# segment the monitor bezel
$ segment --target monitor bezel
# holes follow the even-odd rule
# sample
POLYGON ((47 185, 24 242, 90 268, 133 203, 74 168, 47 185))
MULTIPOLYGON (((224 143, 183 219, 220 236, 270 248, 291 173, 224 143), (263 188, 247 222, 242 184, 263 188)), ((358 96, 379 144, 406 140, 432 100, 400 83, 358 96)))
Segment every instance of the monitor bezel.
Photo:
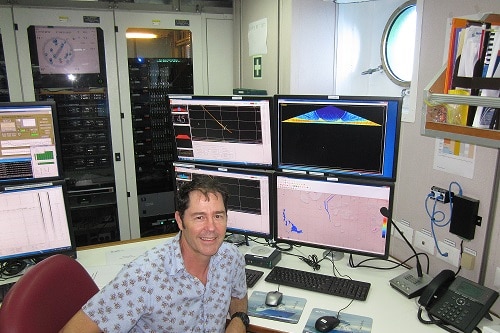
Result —
POLYGON ((62 179, 64 175, 62 153, 59 125, 56 102, 54 101, 48 100, 46 101, 16 102, 0 102, 0 109, 4 107, 10 108, 49 107, 52 109, 52 124, 54 132, 54 141, 58 174, 58 176, 33 178, 22 178, 0 179, 0 185, 24 183, 42 182, 62 179))
POLYGON ((174 138, 175 150, 175 159, 178 161, 188 163, 195 163, 242 168, 261 169, 275 169, 277 166, 277 157, 276 146, 277 142, 276 123, 276 119, 274 109, 275 103, 274 96, 262 95, 190 95, 172 94, 168 95, 169 107, 170 110, 170 99, 202 100, 215 101, 259 101, 266 100, 269 104, 269 133, 271 142, 270 146, 271 152, 271 164, 240 162, 236 161, 210 160, 195 158, 190 159, 181 157, 178 156, 177 143, 174 138))
POLYGON ((273 228, 274 232, 273 237, 276 244, 284 243, 293 246, 303 246, 321 249, 334 253, 341 253, 353 255, 359 255, 374 258, 383 259, 387 259, 389 256, 391 237, 392 223, 392 210, 394 202, 395 183, 383 180, 376 180, 364 178, 341 178, 324 176, 312 175, 302 173, 276 172, 274 175, 274 185, 273 202, 275 215, 274 220, 275 224, 273 228), (389 207, 387 207, 387 216, 380 214, 382 218, 386 218, 386 240, 383 254, 366 251, 342 248, 334 245, 329 246, 317 243, 294 240, 283 237, 279 234, 278 221, 279 220, 278 213, 278 177, 287 177, 297 179, 304 179, 313 181, 328 182, 333 182, 358 185, 375 186, 388 187, 390 192, 389 195, 389 207))
POLYGON ((275 186, 274 183, 273 170, 269 170, 253 169, 233 167, 227 167, 197 163, 188 163, 179 161, 173 162, 174 178, 174 188, 177 188, 176 179, 177 181, 176 170, 176 166, 184 167, 189 169, 206 171, 211 172, 217 172, 222 174, 229 173, 236 173, 244 175, 254 175, 266 177, 268 180, 269 187, 268 191, 269 203, 269 219, 268 223, 269 233, 265 233, 249 230, 245 230, 228 227, 226 229, 226 234, 236 234, 248 237, 253 237, 262 238, 271 241, 275 233, 274 230, 275 223, 274 221, 275 217, 274 206, 272 198, 275 186))
POLYGON ((386 96, 366 96, 344 95, 302 95, 278 94, 274 96, 275 100, 276 126, 275 132, 277 138, 276 155, 277 171, 296 171, 314 175, 319 174, 334 177, 347 177, 377 179, 392 181, 396 181, 398 160, 402 110, 403 101, 402 97, 386 96), (304 101, 304 104, 318 102, 326 103, 347 102, 388 102, 397 103, 396 114, 391 114, 391 121, 396 122, 393 126, 394 135, 392 136, 393 144, 391 151, 393 165, 391 169, 391 174, 366 172, 361 170, 352 170, 343 168, 327 167, 312 165, 304 165, 288 163, 281 162, 282 141, 281 128, 281 110, 280 105, 282 100, 304 101))
POLYGON ((62 254, 75 258, 77 258, 77 248, 75 238, 74 229, 71 216, 70 207, 70 203, 67 190, 67 183, 63 180, 58 180, 54 181, 50 181, 38 183, 19 184, 11 185, 0 185, 0 192, 7 191, 5 190, 14 191, 17 189, 43 188, 60 186, 62 188, 64 204, 66 208, 66 217, 70 242, 71 243, 70 247, 53 249, 47 249, 42 252, 25 252, 11 255, 7 257, 6 256, 0 257, 0 263, 9 262, 32 260, 33 262, 37 262, 53 255, 62 254))

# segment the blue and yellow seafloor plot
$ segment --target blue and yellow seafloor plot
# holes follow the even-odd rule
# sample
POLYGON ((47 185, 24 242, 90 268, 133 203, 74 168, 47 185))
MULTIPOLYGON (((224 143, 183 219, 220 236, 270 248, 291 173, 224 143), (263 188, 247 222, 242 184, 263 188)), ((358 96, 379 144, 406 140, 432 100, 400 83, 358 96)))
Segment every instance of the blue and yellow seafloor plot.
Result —
POLYGON ((336 107, 330 105, 292 118, 283 121, 285 122, 302 123, 334 124, 352 125, 375 126, 381 126, 381 125, 336 107))

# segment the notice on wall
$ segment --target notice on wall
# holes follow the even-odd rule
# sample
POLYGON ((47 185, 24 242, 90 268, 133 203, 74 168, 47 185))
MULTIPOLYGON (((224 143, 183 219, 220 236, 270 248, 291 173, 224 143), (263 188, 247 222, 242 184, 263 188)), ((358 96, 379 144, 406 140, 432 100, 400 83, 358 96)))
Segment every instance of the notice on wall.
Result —
POLYGON ((262 55, 267 54, 267 18, 266 18, 256 21, 250 23, 248 29, 249 56, 262 55))
POLYGON ((461 142, 448 139, 443 139, 437 138, 435 144, 434 169, 461 176, 471 179, 473 178, 475 163, 476 146, 471 144, 461 142))

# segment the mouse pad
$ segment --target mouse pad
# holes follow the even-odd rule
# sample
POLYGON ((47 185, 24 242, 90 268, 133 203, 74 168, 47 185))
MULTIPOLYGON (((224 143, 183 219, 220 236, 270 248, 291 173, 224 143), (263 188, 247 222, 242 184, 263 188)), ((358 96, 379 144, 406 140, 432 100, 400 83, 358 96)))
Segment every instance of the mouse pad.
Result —
MULTIPOLYGON (((339 319, 340 319, 340 324, 334 329, 329 332, 342 333, 367 333, 371 332, 373 320, 372 318, 341 312, 339 319)), ((320 332, 315 329, 315 324, 316 320, 323 316, 337 316, 337 312, 325 309, 313 308, 305 326, 303 333, 316 333, 320 332)))
POLYGON ((265 304, 265 299, 268 292, 257 291, 253 291, 248 302, 248 314, 251 316, 258 317, 291 323, 297 323, 299 320, 306 303, 306 299, 284 295, 281 304, 275 307, 270 307, 265 304))

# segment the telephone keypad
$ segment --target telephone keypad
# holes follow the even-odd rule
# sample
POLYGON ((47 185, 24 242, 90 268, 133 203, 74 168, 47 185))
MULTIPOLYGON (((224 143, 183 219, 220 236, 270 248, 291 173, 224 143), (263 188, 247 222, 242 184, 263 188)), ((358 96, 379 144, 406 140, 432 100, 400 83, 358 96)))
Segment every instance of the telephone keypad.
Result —
POLYGON ((436 314, 440 317, 447 320, 447 321, 456 323, 458 326, 464 319, 468 318, 469 310, 471 305, 465 298, 453 296, 450 301, 444 301, 438 309, 437 308, 436 314))

